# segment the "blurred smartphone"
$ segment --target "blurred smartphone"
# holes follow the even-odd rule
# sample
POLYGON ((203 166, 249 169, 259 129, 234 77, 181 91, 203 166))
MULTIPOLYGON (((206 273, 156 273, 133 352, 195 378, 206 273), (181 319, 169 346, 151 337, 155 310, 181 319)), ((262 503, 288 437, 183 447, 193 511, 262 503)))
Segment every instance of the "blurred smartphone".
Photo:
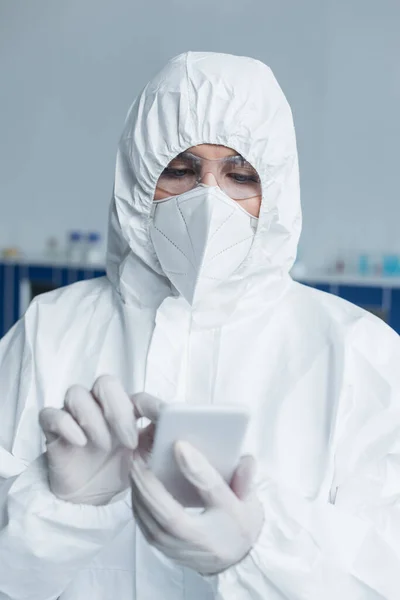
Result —
POLYGON ((202 507, 203 503, 195 488, 183 476, 177 464, 174 453, 174 445, 177 440, 187 441, 204 454, 213 467, 219 472, 225 481, 229 484, 240 459, 242 446, 249 420, 249 413, 244 407, 224 405, 189 405, 188 404, 168 404, 162 409, 157 423, 152 453, 150 460, 150 468, 163 484, 170 494, 185 507, 202 507))

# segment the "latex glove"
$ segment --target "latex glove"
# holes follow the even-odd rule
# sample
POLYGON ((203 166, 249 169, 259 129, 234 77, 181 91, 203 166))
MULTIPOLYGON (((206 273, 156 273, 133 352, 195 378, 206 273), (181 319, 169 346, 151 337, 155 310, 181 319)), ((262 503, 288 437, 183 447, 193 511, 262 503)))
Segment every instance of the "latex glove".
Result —
POLYGON ((162 484, 149 469, 141 457, 136 452, 132 465, 132 504, 135 517, 140 528, 147 541, 169 558, 204 575, 217 574, 239 562, 248 554, 260 533, 264 518, 263 509, 254 492, 249 490, 254 461, 251 457, 243 457, 229 487, 214 468, 208 462, 203 455, 186 442, 178 442, 175 449, 176 459, 184 475, 198 490, 206 506, 204 511, 196 514, 186 510, 167 492, 162 484))
POLYGON ((48 474, 50 489, 58 498, 74 503, 99 505, 108 503, 113 497, 129 487, 129 472, 132 455, 138 444, 138 435, 132 400, 128 396, 117 379, 106 375, 97 379, 91 392, 80 386, 73 386, 67 392, 63 409, 45 408, 40 412, 39 421, 46 437, 48 474))

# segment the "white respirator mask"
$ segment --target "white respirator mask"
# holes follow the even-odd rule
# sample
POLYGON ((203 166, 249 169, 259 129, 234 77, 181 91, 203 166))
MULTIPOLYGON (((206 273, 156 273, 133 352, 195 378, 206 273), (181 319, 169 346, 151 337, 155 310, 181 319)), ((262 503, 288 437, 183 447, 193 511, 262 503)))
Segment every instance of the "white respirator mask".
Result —
POLYGON ((218 187, 199 185, 194 189, 177 196, 153 202, 152 221, 150 227, 150 236, 159 261, 165 274, 180 294, 192 305, 202 299, 208 292, 227 279, 243 262, 249 253, 257 227, 258 219, 239 206, 238 202, 231 199, 218 187))

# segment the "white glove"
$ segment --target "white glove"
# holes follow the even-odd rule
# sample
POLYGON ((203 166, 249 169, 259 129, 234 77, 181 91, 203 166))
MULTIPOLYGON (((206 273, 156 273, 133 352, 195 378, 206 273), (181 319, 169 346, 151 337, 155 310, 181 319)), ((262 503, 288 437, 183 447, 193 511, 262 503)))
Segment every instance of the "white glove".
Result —
POLYGON ((67 392, 63 409, 45 408, 40 412, 39 421, 46 437, 48 473, 50 489, 58 498, 74 503, 98 505, 106 504, 116 495, 129 487, 129 471, 133 452, 138 446, 138 437, 133 402, 125 392, 118 380, 111 376, 101 376, 95 383, 91 392, 80 386, 73 386, 67 392))
POLYGON ((206 509, 198 515, 185 510, 165 489, 161 483, 148 468, 139 453, 135 453, 132 465, 132 504, 135 517, 140 528, 147 541, 169 558, 204 575, 211 575, 219 573, 242 560, 248 553, 257 539, 263 525, 264 515, 262 506, 254 492, 249 490, 254 464, 252 457, 243 457, 229 487, 218 473, 208 462, 203 455, 186 442, 177 442, 175 449, 176 459, 183 474, 196 487, 205 503, 206 509))

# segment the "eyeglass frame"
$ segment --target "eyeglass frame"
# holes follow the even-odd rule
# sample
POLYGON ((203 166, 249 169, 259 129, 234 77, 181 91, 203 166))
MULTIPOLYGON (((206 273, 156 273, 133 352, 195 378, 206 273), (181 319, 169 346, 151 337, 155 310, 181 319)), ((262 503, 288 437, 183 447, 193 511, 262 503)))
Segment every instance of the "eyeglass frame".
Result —
MULTIPOLYGON (((262 195, 261 180, 259 175, 255 168, 240 154, 219 158, 211 159, 200 157, 186 150, 176 156, 172 159, 161 173, 157 182, 156 190, 170 194, 171 192, 158 185, 159 182, 163 174, 173 161, 181 159, 185 160, 189 159, 193 163, 197 165, 205 163, 223 163, 228 164, 230 163, 237 164, 240 160, 241 168, 249 167, 259 181, 254 182, 260 186, 259 193, 249 196, 241 198, 231 198, 236 201, 242 201, 249 200, 258 196, 262 195)), ((202 183, 202 180, 208 173, 213 175, 219 186, 218 178, 215 172, 211 171, 202 174, 201 166, 200 169, 196 168, 193 169, 196 180, 195 185, 187 191, 194 189, 202 183)), ((156 202, 161 200, 155 200, 156 202)))

